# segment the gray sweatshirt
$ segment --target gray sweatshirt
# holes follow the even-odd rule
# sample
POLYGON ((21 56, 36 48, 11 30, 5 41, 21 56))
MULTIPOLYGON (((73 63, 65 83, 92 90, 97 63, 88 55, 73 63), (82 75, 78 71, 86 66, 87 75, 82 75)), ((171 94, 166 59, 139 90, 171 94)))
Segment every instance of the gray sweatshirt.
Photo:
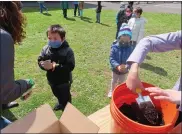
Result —
POLYGON ((14 42, 10 34, 5 31, 1 29, 0 30, 0 102, 1 100, 0 104, 6 104, 17 99, 18 98, 31 87, 30 86, 25 80, 19 80, 15 81, 14 78, 14 42))
MULTIPOLYGON (((141 64, 144 60, 148 52, 165 52, 173 50, 181 50, 182 46, 181 41, 182 36, 181 35, 181 31, 176 31, 178 32, 174 32, 163 34, 150 36, 143 39, 139 42, 133 52, 130 56, 127 61, 128 65, 131 62, 135 62, 141 64)), ((180 77, 173 88, 175 90, 181 91, 181 77, 180 77)), ((180 106, 179 110, 182 111, 182 107, 180 106)))

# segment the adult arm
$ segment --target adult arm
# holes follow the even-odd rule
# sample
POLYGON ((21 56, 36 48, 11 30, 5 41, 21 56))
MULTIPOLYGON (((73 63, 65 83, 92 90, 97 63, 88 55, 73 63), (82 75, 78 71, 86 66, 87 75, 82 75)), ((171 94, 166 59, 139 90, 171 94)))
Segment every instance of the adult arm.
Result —
POLYGON ((173 32, 157 35, 150 36, 146 37, 139 42, 134 50, 130 56, 127 61, 127 63, 135 62, 141 64, 144 60, 148 52, 165 52, 173 50, 180 50, 182 48, 181 41, 181 31, 176 31, 178 32, 173 32))
POLYGON ((173 32, 164 34, 156 35, 147 37, 143 39, 139 42, 134 50, 130 56, 127 61, 127 64, 131 66, 126 82, 127 87, 133 91, 135 91, 136 88, 139 88, 143 89, 143 87, 139 78, 139 66, 144 60, 148 52, 165 52, 173 50, 180 50, 181 48, 181 31, 176 31, 178 32, 173 32))
POLYGON ((27 89, 31 88, 31 85, 25 80, 19 80, 15 81, 14 78, 14 42, 10 34, 1 29, 0 30, 0 73, 0 94, 1 102, 2 104, 6 104, 17 99, 18 98, 25 92, 27 91, 27 89))

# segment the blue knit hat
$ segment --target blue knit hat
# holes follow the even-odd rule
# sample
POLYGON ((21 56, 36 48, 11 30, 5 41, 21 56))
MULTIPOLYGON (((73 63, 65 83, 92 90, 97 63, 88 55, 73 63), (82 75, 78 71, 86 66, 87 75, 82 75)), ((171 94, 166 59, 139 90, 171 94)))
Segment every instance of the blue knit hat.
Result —
POLYGON ((130 36, 130 40, 132 38, 132 34, 131 30, 128 25, 129 24, 123 23, 121 27, 120 28, 118 35, 118 39, 121 37, 119 36, 126 35, 130 36))

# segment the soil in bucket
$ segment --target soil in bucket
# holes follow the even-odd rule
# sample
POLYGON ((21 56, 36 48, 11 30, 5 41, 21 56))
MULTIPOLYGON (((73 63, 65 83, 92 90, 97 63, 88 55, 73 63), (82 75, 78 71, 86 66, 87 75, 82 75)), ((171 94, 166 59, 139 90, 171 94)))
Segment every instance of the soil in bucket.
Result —
POLYGON ((123 114, 132 120, 145 125, 154 126, 160 126, 164 125, 164 122, 162 112, 152 107, 150 107, 152 104, 143 105, 141 109, 141 107, 139 108, 138 104, 136 102, 132 102, 131 105, 124 103, 119 109, 123 114))

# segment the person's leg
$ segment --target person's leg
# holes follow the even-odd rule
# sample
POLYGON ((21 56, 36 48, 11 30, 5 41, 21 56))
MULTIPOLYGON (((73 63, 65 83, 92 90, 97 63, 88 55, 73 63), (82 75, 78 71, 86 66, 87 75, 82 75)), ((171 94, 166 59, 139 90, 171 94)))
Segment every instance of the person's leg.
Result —
POLYGON ((63 9, 63 15, 65 19, 66 17, 66 9, 63 9))
POLYGON ((102 13, 98 13, 98 23, 100 23, 100 14, 102 13))
POLYGON ((44 12, 43 11, 43 8, 42 3, 39 3, 40 13, 44 12))
POLYGON ((74 16, 76 16, 76 13, 78 8, 78 4, 75 4, 74 7, 74 16))
POLYGON ((114 72, 112 72, 112 76, 111 85, 108 95, 109 98, 112 97, 112 93, 116 86, 118 81, 118 75, 114 72))
POLYGON ((96 13, 96 23, 98 23, 98 13, 96 13))
POLYGON ((47 13, 48 11, 47 7, 43 4, 43 7, 46 11, 47 13))
POLYGON ((58 92, 57 90, 58 95, 57 93, 59 104, 63 106, 63 110, 62 108, 63 111, 65 107, 68 102, 70 102, 70 104, 72 100, 71 99, 71 95, 70 90, 71 86, 70 83, 64 83, 66 84, 62 84, 58 86, 57 87, 58 92))
POLYGON ((0 118, 0 130, 4 128, 10 124, 11 122, 7 119, 2 116, 0 118))
POLYGON ((80 10, 78 5, 78 16, 80 16, 80 10))
POLYGON ((125 82, 128 74, 121 74, 120 76, 119 74, 118 81, 118 85, 119 85, 125 82))
POLYGON ((65 18, 67 18, 67 9, 65 9, 65 18))

